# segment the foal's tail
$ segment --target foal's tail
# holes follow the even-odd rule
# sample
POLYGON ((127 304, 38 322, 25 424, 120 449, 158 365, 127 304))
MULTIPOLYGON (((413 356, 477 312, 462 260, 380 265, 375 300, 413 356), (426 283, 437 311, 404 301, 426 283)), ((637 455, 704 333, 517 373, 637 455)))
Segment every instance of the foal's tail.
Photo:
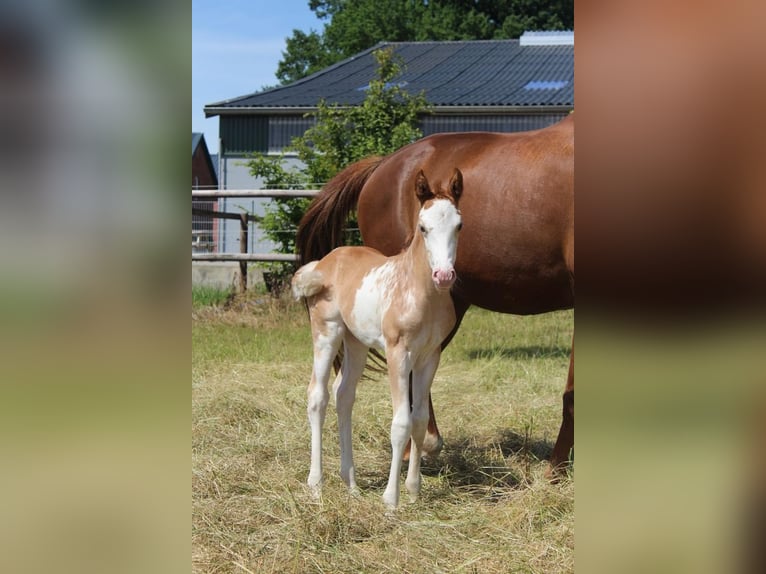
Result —
POLYGON ((314 269, 319 261, 313 261, 298 269, 294 275, 292 281, 292 291, 293 295, 296 300, 305 299, 314 295, 320 292, 324 286, 322 273, 314 269))
POLYGON ((301 264, 320 259, 334 248, 344 244, 343 234, 349 214, 356 208, 357 202, 364 184, 383 159, 383 157, 373 156, 352 164, 344 169, 328 182, 314 199, 300 222, 297 233, 296 244, 301 264))

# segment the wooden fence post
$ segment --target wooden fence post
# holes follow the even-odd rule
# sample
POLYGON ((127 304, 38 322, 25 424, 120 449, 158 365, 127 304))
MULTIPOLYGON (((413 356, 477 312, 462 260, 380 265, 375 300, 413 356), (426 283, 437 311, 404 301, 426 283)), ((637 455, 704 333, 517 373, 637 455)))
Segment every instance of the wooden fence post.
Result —
MULTIPOLYGON (((244 254, 248 253, 248 214, 244 212, 240 214, 240 252, 244 254)), ((240 272, 240 279, 239 290, 240 294, 245 294, 247 290, 248 273, 247 268, 248 263, 245 259, 239 262, 240 272)))

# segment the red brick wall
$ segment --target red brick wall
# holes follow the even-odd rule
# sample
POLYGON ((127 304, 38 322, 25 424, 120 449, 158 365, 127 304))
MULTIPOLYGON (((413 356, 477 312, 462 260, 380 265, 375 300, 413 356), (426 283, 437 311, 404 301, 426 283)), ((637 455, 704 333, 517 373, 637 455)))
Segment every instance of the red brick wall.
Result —
POLYGON ((192 187, 198 187, 202 189, 215 187, 216 183, 214 173, 211 172, 202 146, 198 146, 192 157, 192 187))

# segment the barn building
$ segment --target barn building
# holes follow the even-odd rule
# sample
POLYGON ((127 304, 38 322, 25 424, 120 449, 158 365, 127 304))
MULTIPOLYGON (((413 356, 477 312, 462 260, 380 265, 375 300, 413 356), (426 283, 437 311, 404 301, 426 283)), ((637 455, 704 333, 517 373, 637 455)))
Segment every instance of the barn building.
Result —
MULTIPOLYGON (((192 190, 199 190, 219 189, 217 173, 217 157, 210 154, 203 134, 192 132, 192 190)), ((207 252, 214 251, 218 233, 218 220, 207 217, 202 217, 193 213, 192 218, 192 252, 207 252)), ((218 202, 197 198, 192 198, 192 209, 216 210, 218 202)))

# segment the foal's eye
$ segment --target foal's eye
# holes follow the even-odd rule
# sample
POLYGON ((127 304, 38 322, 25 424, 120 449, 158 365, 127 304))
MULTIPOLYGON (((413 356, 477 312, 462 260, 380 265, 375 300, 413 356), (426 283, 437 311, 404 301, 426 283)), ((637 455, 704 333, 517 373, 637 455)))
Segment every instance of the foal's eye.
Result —
POLYGON ((426 229, 424 225, 420 224, 422 225, 419 225, 419 229, 421 233, 425 234, 426 233, 426 229))
POLYGON ((462 229, 463 225, 461 221, 457 226, 457 231, 463 230, 462 229))

